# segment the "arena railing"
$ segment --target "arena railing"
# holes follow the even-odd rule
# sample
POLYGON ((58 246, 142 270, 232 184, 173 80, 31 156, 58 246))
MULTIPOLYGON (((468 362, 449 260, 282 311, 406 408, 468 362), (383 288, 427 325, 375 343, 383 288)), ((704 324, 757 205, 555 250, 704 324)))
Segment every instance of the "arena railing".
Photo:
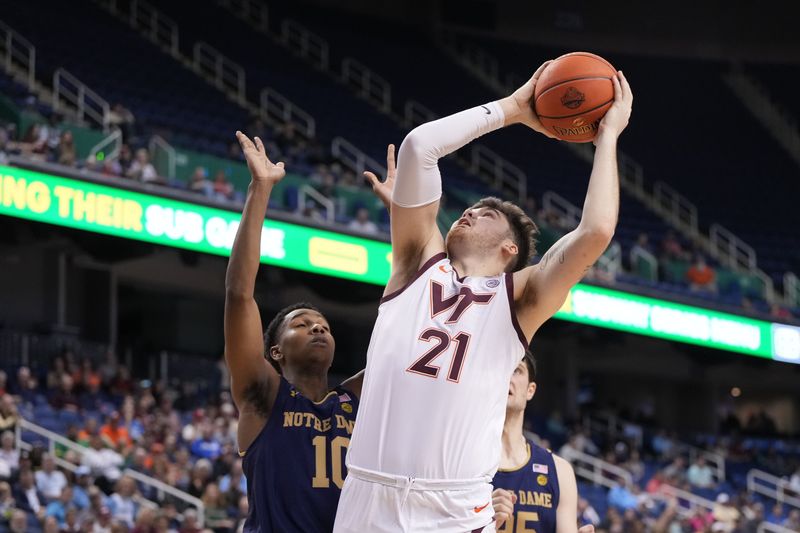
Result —
POLYGON ((359 176, 366 170, 372 170, 382 177, 386 176, 386 168, 381 164, 366 154, 352 143, 342 137, 335 137, 331 144, 331 152, 334 157, 359 176))
POLYGON ((170 18, 165 15, 143 0, 131 0, 130 9, 130 24, 133 28, 138 29, 155 44, 163 48, 174 57, 179 57, 179 34, 178 25, 170 18))
POLYGON ((404 110, 404 126, 410 129, 427 122, 429 122, 437 119, 438 115, 428 108, 415 100, 409 100, 405 103, 404 110))
POLYGON ((150 138, 148 146, 151 160, 156 168, 159 175, 172 179, 176 177, 177 157, 176 149, 159 135, 155 135, 150 138))
POLYGON ((768 497, 782 504, 788 505, 800 510, 800 497, 794 496, 795 492, 790 489, 790 483, 786 480, 757 469, 751 469, 747 475, 747 490, 752 493, 768 497))
POLYGON ((265 87, 260 94, 260 109, 262 116, 266 121, 276 123, 290 123, 294 125, 298 131, 308 138, 314 138, 316 133, 316 122, 313 116, 309 113, 301 108, 277 91, 269 87, 265 87))
POLYGON ((36 57, 36 49, 30 42, 8 25, 0 20, 0 46, 2 46, 0 53, 3 57, 3 63, 6 72, 13 75, 13 71, 15 66, 22 69, 25 74, 26 83, 29 89, 33 90, 35 83, 36 57))
POLYGON ((263 33, 269 33, 269 16, 267 6, 255 0, 217 0, 217 3, 229 11, 235 16, 243 20, 255 28, 263 33))
MULTIPOLYGON (((61 446, 76 453, 81 459, 88 449, 79 444, 43 427, 21 418, 15 430, 16 449, 21 450, 32 450, 33 444, 23 441, 23 431, 33 433, 47 440, 48 452, 54 459, 55 463, 60 467, 74 473, 78 466, 65 460, 57 455, 56 445, 61 446)), ((204 505, 201 500, 189 494, 156 479, 127 468, 121 473, 130 477, 142 484, 150 486, 159 493, 159 497, 163 497, 163 494, 167 494, 197 509, 198 521, 201 528, 204 517, 204 505)), ((158 503, 139 496, 139 503, 154 508, 159 508, 158 503)))
POLYGON ((498 190, 503 190, 512 195, 520 203, 524 203, 527 197, 527 176, 522 170, 495 152, 480 144, 474 144, 470 153, 470 170, 474 173, 488 175, 494 188, 498 190))
POLYGON ((796 531, 782 526, 765 521, 762 521, 757 528, 757 533, 797 533, 796 531))
POLYGON ((329 46, 327 41, 295 21, 290 19, 285 19, 281 25, 281 42, 302 57, 308 60, 311 64, 324 71, 328 70, 329 66, 329 46))
POLYGON ((563 458, 572 464, 575 474, 580 477, 597 485, 601 485, 609 489, 619 485, 621 479, 628 485, 633 483, 633 479, 631 473, 623 468, 588 454, 572 449, 563 449, 562 454, 563 458))
POLYGON ((665 496, 675 498, 678 503, 678 512, 684 516, 688 516, 698 507, 710 512, 713 511, 715 503, 712 501, 684 490, 677 488, 673 486, 664 484, 659 489, 660 493, 665 496))
POLYGON ((90 161, 96 161, 99 154, 102 154, 103 159, 116 159, 119 155, 122 144, 122 133, 120 129, 116 128, 112 130, 112 132, 92 147, 89 151, 88 157, 90 161))
POLYGON ((82 121, 87 117, 102 127, 105 132, 108 128, 108 120, 110 107, 107 101, 64 68, 58 68, 53 75, 53 107, 55 111, 63 110, 65 102, 75 107, 78 120, 82 121))
POLYGON ((325 208, 325 215, 326 219, 329 223, 333 223, 335 220, 335 208, 334 201, 307 184, 299 188, 298 201, 301 212, 305 209, 306 205, 309 201, 309 197, 315 203, 320 205, 325 208))
POLYGON ((198 74, 210 78, 218 89, 233 96, 239 104, 246 105, 246 76, 243 67, 229 58, 207 43, 200 41, 193 46, 193 67, 198 74))
POLYGON ((698 220, 698 211, 696 205, 690 201, 671 187, 662 181, 659 181, 654 184, 653 195, 654 199, 658 207, 663 210, 666 215, 671 218, 674 226, 683 227, 685 232, 691 235, 697 235, 699 231, 698 220))
POLYGON ((797 276, 797 275, 792 272, 786 272, 783 279, 784 283, 784 287, 785 303, 790 306, 795 307, 800 306, 800 281, 797 276))
POLYGON ((355 89, 358 95, 371 103, 381 111, 387 114, 391 112, 391 85, 389 82, 369 68, 352 57, 347 57, 342 60, 341 67, 341 78, 344 83, 355 89))
POLYGON ((713 467, 715 480, 716 483, 720 483, 726 480, 725 458, 720 454, 706 450, 684 443, 678 443, 677 448, 683 452, 688 454, 690 462, 694 462, 698 457, 702 457, 713 467))

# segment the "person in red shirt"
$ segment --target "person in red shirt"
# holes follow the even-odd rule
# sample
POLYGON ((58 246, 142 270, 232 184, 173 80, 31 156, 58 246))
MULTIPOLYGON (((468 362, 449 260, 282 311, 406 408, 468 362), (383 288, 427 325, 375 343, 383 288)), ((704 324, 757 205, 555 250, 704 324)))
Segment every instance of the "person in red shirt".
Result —
POLYGON ((690 289, 694 291, 716 291, 716 274, 714 269, 706 263, 705 259, 702 255, 698 255, 696 260, 689 269, 686 274, 687 281, 690 283, 690 289))

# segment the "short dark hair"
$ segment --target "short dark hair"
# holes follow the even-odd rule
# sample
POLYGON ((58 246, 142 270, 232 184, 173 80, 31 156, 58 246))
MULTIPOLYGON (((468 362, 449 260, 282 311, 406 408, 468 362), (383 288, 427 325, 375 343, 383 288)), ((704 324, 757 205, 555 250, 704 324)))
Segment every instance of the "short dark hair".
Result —
POLYGON ((509 201, 504 201, 496 197, 484 197, 471 207, 474 209, 487 207, 504 214, 509 222, 512 234, 512 239, 518 247, 518 254, 515 260, 510 264, 510 271, 515 272, 525 268, 536 253, 536 238, 539 233, 538 227, 522 208, 509 201))
POLYGON ((527 368, 529 376, 529 383, 536 381, 537 367, 536 361, 530 349, 526 349, 523 359, 527 368))
POLYGON ((308 309, 316 312, 322 314, 320 310, 312 304, 307 302, 299 302, 289 305, 280 310, 273 318, 267 327, 264 336, 265 357, 279 373, 281 372, 279 364, 270 355, 270 348, 278 343, 283 323, 287 315, 296 310, 301 309, 308 309))

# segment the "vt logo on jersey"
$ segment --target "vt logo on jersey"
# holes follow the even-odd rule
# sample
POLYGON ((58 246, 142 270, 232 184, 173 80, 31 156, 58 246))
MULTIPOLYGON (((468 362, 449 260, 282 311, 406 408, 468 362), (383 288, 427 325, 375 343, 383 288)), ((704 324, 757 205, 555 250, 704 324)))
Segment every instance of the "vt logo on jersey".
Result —
POLYGON ((453 309, 451 313, 445 322, 447 324, 452 324, 456 323, 473 303, 479 305, 486 305, 491 301, 496 293, 473 293, 471 289, 466 286, 462 286, 459 292, 445 298, 444 295, 444 286, 436 281, 430 280, 430 305, 431 319, 440 314, 453 309))

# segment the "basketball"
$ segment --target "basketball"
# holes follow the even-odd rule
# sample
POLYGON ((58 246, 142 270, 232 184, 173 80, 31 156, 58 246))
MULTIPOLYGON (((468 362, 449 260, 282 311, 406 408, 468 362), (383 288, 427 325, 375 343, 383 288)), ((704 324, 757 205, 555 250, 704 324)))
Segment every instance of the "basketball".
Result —
POLYGON ((544 126, 561 140, 572 142, 591 142, 596 135, 599 123, 614 101, 614 91, 612 79, 617 70, 607 61, 601 57, 587 52, 575 52, 561 56, 548 65, 539 78, 535 88, 533 100, 534 109, 544 126))

